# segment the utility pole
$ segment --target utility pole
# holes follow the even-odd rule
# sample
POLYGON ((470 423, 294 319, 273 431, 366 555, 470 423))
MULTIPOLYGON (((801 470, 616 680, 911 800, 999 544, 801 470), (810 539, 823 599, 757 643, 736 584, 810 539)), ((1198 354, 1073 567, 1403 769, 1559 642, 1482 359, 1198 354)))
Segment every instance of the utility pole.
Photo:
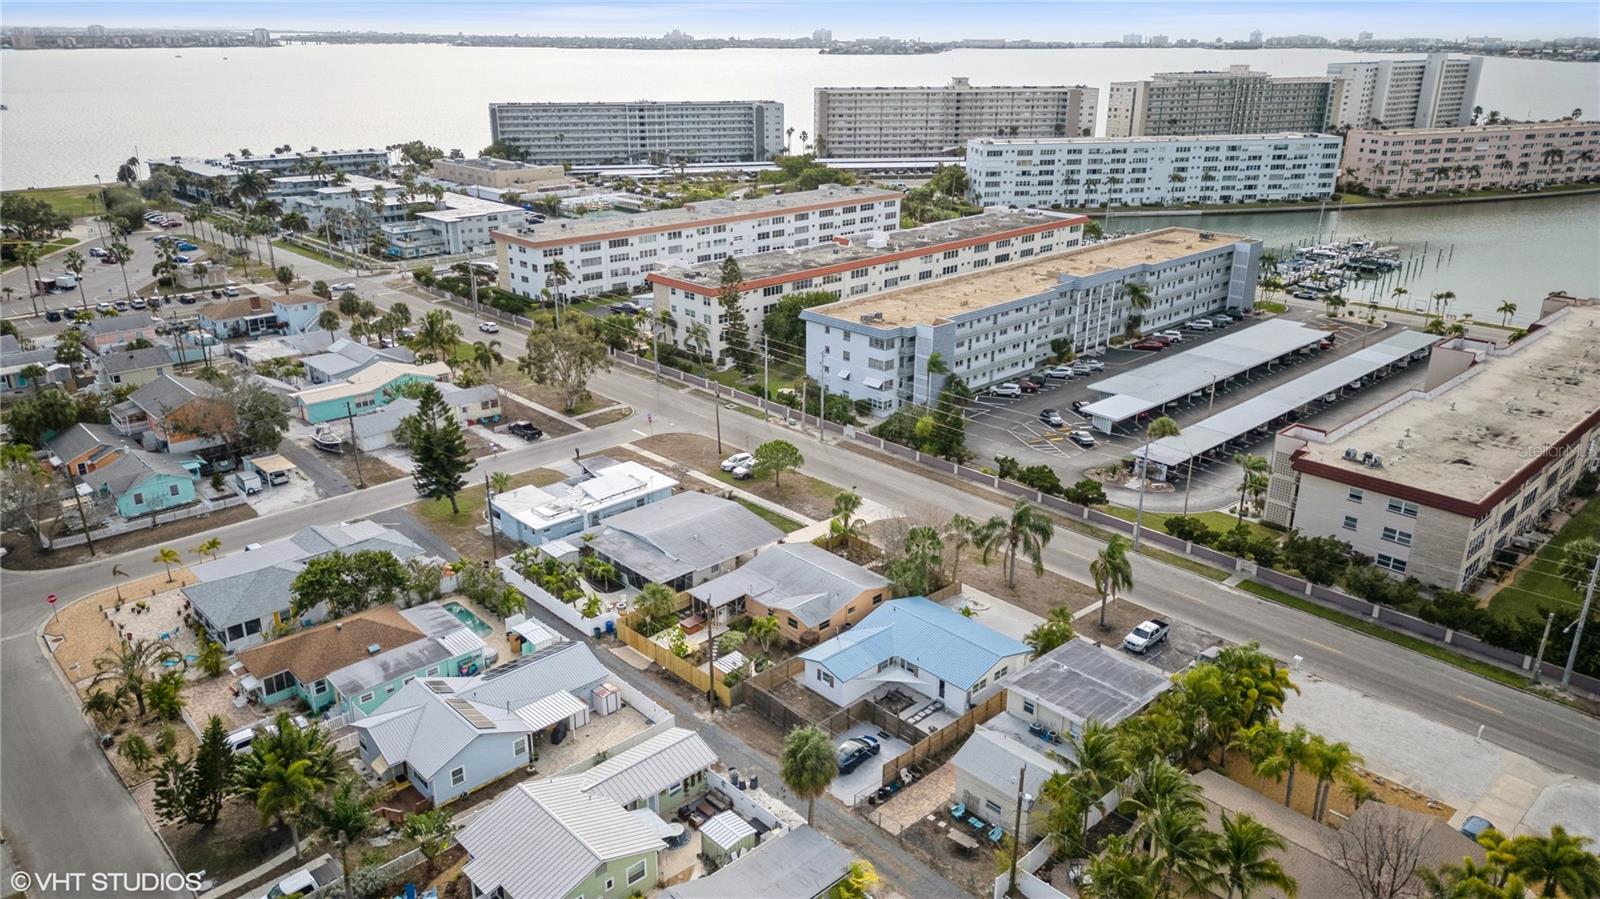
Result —
POLYGON ((826 443, 825 434, 825 413, 827 394, 825 379, 821 383, 821 400, 819 404, 818 425, 818 438, 820 442, 826 443))
POLYGON ((1576 624, 1576 631, 1569 652, 1560 687, 1564 691, 1568 690, 1576 661, 1579 648, 1596 590, 1597 580, 1600 580, 1600 555, 1597 555, 1592 567, 1581 612, 1576 624))
POLYGON ((720 456, 723 451, 723 447, 720 424, 720 399, 719 386, 714 380, 706 378, 708 385, 712 388, 713 396, 713 404, 718 455, 720 456))
POLYGON ((1138 500, 1133 537, 1133 547, 1136 551, 1140 547, 1142 538, 1142 521, 1145 495, 1146 491, 1146 477, 1148 469, 1148 452, 1151 442, 1151 438, 1147 428, 1147 433, 1142 455, 1136 462, 1134 468, 1138 483, 1138 500))
POLYGON ((94 546, 90 529, 83 506, 81 493, 77 489, 77 481, 76 474, 70 464, 67 468, 69 481, 80 517, 80 522, 83 528, 87 547, 92 558, 94 554, 94 546))
POLYGON ((716 644, 714 631, 715 617, 715 609, 710 609, 707 615, 707 628, 708 682, 707 695, 709 712, 713 715, 717 707, 715 687, 715 670, 716 644))
POLYGON ((1544 653, 1553 623, 1555 612, 1547 613, 1547 619, 1539 645, 1532 673, 1532 683, 1536 685, 1541 682, 1541 671, 1544 653))
POLYGON ((365 489, 365 484, 360 462, 360 452, 356 434, 354 430, 354 418, 351 403, 347 400, 347 419, 350 429, 350 438, 356 466, 358 479, 357 489, 365 489))
POLYGON ((498 558, 497 538, 494 512, 492 502, 494 495, 489 474, 486 470, 485 475, 486 501, 486 515, 490 529, 492 558, 498 558))
POLYGON ((764 422, 768 421, 768 415, 766 403, 770 398, 769 371, 768 361, 769 359, 768 340, 765 332, 762 337, 763 375, 762 413, 764 422))
POLYGON ((1012 834, 1012 849, 1010 863, 1009 885, 1007 892, 1008 896, 1016 896, 1016 880, 1018 860, 1021 851, 1020 828, 1023 808, 1027 795, 1024 791, 1024 784, 1027 767, 1024 763, 1019 772, 1018 787, 1014 828, 1012 834))

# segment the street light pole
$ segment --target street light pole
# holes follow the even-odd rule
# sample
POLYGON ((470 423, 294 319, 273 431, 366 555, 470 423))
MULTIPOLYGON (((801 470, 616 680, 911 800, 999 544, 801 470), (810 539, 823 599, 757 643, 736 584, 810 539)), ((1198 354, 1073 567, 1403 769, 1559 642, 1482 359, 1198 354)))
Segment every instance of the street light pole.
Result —
POLYGON ((1021 850, 1020 827, 1024 802, 1026 801, 1027 795, 1024 790, 1027 767, 1024 763, 1019 772, 1017 799, 1014 828, 1012 834, 1012 847, 1010 863, 1009 883, 1007 892, 1008 896, 1016 896, 1016 881, 1018 861, 1021 850))
POLYGON ((1561 690, 1568 691, 1584 630, 1596 590, 1597 580, 1600 580, 1600 555, 1597 555, 1592 568, 1579 618, 1576 623, 1576 631, 1569 652, 1561 683, 1561 690))
POLYGON ((1536 685, 1541 682, 1541 672, 1544 654, 1548 639, 1554 620, 1554 612, 1547 613, 1547 619, 1539 645, 1532 674, 1532 683, 1536 685))
POLYGON ((491 558, 498 558, 497 539, 493 502, 494 494, 489 474, 486 470, 485 475, 486 503, 485 504, 491 539, 491 558))

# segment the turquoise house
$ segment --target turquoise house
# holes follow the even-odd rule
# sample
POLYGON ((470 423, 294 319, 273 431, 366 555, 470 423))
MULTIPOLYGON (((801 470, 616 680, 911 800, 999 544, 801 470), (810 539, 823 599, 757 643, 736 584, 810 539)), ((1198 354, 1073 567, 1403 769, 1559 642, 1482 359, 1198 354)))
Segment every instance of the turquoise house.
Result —
POLYGON ((189 505, 197 501, 196 487, 202 462, 198 458, 129 450, 111 465, 83 474, 81 481, 92 490, 97 501, 113 503, 119 516, 131 519, 189 505))
POLYGON ((450 369, 443 363, 416 365, 393 362, 381 362, 352 374, 346 380, 314 387, 292 394, 299 416, 306 423, 317 424, 375 412, 398 397, 398 389, 417 381, 431 382, 447 378, 450 369))
POLYGON ((486 667, 486 645, 473 631, 435 601, 407 609, 386 604, 312 627, 240 652, 237 656, 247 672, 240 684, 265 706, 298 701, 315 714, 326 712, 361 718, 373 713, 404 686, 419 677, 455 677, 476 675, 486 667))

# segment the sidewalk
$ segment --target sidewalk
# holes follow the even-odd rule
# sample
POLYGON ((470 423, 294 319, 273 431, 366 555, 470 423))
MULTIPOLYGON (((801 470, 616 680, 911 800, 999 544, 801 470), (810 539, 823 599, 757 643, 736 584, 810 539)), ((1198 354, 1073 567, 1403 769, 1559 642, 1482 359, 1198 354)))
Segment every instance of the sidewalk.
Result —
POLYGON ((592 430, 589 426, 577 419, 563 414, 523 396, 500 387, 501 393, 511 399, 571 426, 580 431, 592 430))
MULTIPOLYGON (((692 469, 687 469, 687 476, 717 490, 728 490, 735 496, 789 518, 799 521, 808 526, 819 525, 817 521, 801 514, 796 511, 710 477, 692 469)), ((680 464, 670 458, 651 452, 631 443, 622 445, 633 452, 657 462, 670 466, 674 466, 680 464)), ((796 536, 807 532, 805 530, 795 532, 796 536)))

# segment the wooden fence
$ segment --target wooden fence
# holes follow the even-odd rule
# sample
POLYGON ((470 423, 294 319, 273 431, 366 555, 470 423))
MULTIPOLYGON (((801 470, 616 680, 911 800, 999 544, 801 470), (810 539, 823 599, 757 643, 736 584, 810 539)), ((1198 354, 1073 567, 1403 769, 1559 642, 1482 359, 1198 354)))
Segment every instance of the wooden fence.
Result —
MULTIPOLYGON (((673 654, 669 648, 658 643, 635 628, 642 617, 636 612, 630 612, 617 619, 617 634, 621 640, 662 667, 674 676, 690 685, 702 695, 712 686, 710 675, 704 666, 694 664, 673 654)), ((744 700, 743 682, 729 688, 720 677, 714 685, 718 702, 725 708, 730 708, 744 700)), ((688 593, 679 593, 676 609, 681 610, 689 605, 688 593)))
POLYGON ((1007 699, 1007 690, 1000 690, 950 724, 927 736, 901 755, 883 762, 883 782, 887 783, 899 774, 900 769, 923 761, 966 738, 977 726, 1005 710, 1007 699))

